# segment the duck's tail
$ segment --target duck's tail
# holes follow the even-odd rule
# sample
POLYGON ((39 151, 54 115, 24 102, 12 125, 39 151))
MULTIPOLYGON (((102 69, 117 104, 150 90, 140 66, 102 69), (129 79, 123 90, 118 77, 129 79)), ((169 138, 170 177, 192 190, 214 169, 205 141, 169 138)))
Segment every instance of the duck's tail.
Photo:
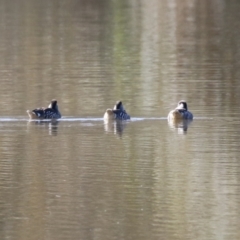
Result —
POLYGON ((35 112, 28 110, 26 111, 30 119, 39 119, 35 113, 35 112))
POLYGON ((174 110, 170 112, 168 116, 168 120, 173 121, 183 120, 183 117, 181 113, 177 110, 174 110))
POLYGON ((107 109, 105 113, 103 118, 105 118, 103 119, 107 121, 114 120, 115 119, 115 115, 112 109, 107 109))

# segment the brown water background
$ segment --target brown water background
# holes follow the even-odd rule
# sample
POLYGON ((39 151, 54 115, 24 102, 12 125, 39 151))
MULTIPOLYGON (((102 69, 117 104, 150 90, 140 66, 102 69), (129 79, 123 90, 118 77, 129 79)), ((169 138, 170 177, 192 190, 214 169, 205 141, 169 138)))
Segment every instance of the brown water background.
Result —
POLYGON ((236 0, 180 0, 128 0, 67 0, 59 1, 1 0, 0 5, 0 239, 23 240, 44 239, 92 239, 99 240, 126 239, 151 240, 158 239, 185 240, 197 239, 201 240, 240 239, 240 141, 240 114, 239 110, 240 92, 239 78, 240 74, 240 2, 236 0), (28 122, 25 110, 48 105, 52 98, 57 98, 63 118, 57 122, 28 122), (182 99, 186 99, 195 119, 189 126, 177 127, 168 124, 166 118, 168 113, 182 99), (104 124, 102 117, 105 110, 113 106, 116 100, 121 100, 133 120, 122 124, 104 124))

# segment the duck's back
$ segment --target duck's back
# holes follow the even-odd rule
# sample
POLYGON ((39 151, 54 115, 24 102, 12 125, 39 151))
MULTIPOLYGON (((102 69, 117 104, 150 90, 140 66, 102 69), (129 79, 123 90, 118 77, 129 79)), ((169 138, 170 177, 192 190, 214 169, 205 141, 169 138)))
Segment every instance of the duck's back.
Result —
POLYGON ((126 113, 125 109, 124 111, 120 110, 113 110, 113 112, 115 115, 115 119, 122 120, 129 120, 130 118, 130 116, 126 113))
POLYGON ((32 111, 41 118, 46 119, 56 119, 61 118, 61 114, 56 110, 51 108, 47 108, 43 110, 38 111, 40 110, 34 110, 32 111))
POLYGON ((27 112, 30 118, 33 119, 56 119, 61 118, 61 116, 60 112, 54 109, 50 108, 42 109, 44 108, 38 108, 36 109, 35 109, 31 111, 28 110, 27 112))
POLYGON ((168 115, 168 120, 192 120, 193 118, 193 114, 190 112, 184 109, 175 109, 171 111, 168 115))

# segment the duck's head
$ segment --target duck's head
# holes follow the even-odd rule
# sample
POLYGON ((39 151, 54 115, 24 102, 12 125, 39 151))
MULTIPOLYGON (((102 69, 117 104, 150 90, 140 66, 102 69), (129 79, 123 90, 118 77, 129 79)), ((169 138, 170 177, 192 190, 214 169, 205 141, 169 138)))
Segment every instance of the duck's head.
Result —
POLYGON ((119 110, 124 111, 125 110, 121 101, 117 101, 113 109, 114 110, 119 110))
POLYGON ((188 110, 188 109, 186 101, 182 100, 180 101, 179 101, 177 109, 178 108, 179 109, 183 109, 188 110))
POLYGON ((57 100, 55 99, 53 99, 49 105, 48 108, 52 108, 53 109, 58 110, 57 100))

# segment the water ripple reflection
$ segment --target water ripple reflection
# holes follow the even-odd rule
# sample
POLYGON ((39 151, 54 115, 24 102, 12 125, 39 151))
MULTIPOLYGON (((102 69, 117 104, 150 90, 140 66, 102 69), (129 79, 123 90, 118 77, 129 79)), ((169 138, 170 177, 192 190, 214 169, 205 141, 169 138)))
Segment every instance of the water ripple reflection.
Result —
POLYGON ((1 77, 0 100, 0 240, 64 239, 105 240, 119 239, 156 240, 160 239, 183 240, 197 240, 240 239, 240 219, 239 215, 240 197, 240 140, 239 82, 240 76, 239 60, 240 54, 240 0, 223 1, 129 0, 116 1, 108 0, 29 1, 10 0, 0 2, 0 73, 1 77), (63 118, 58 121, 28 121, 26 110, 36 106, 45 106, 53 98, 57 98, 63 118), (180 99, 186 99, 195 118, 190 125, 186 124, 169 125, 167 119, 168 113, 180 99), (122 100, 132 118, 130 122, 105 124, 102 117, 106 108, 117 100, 122 100))

